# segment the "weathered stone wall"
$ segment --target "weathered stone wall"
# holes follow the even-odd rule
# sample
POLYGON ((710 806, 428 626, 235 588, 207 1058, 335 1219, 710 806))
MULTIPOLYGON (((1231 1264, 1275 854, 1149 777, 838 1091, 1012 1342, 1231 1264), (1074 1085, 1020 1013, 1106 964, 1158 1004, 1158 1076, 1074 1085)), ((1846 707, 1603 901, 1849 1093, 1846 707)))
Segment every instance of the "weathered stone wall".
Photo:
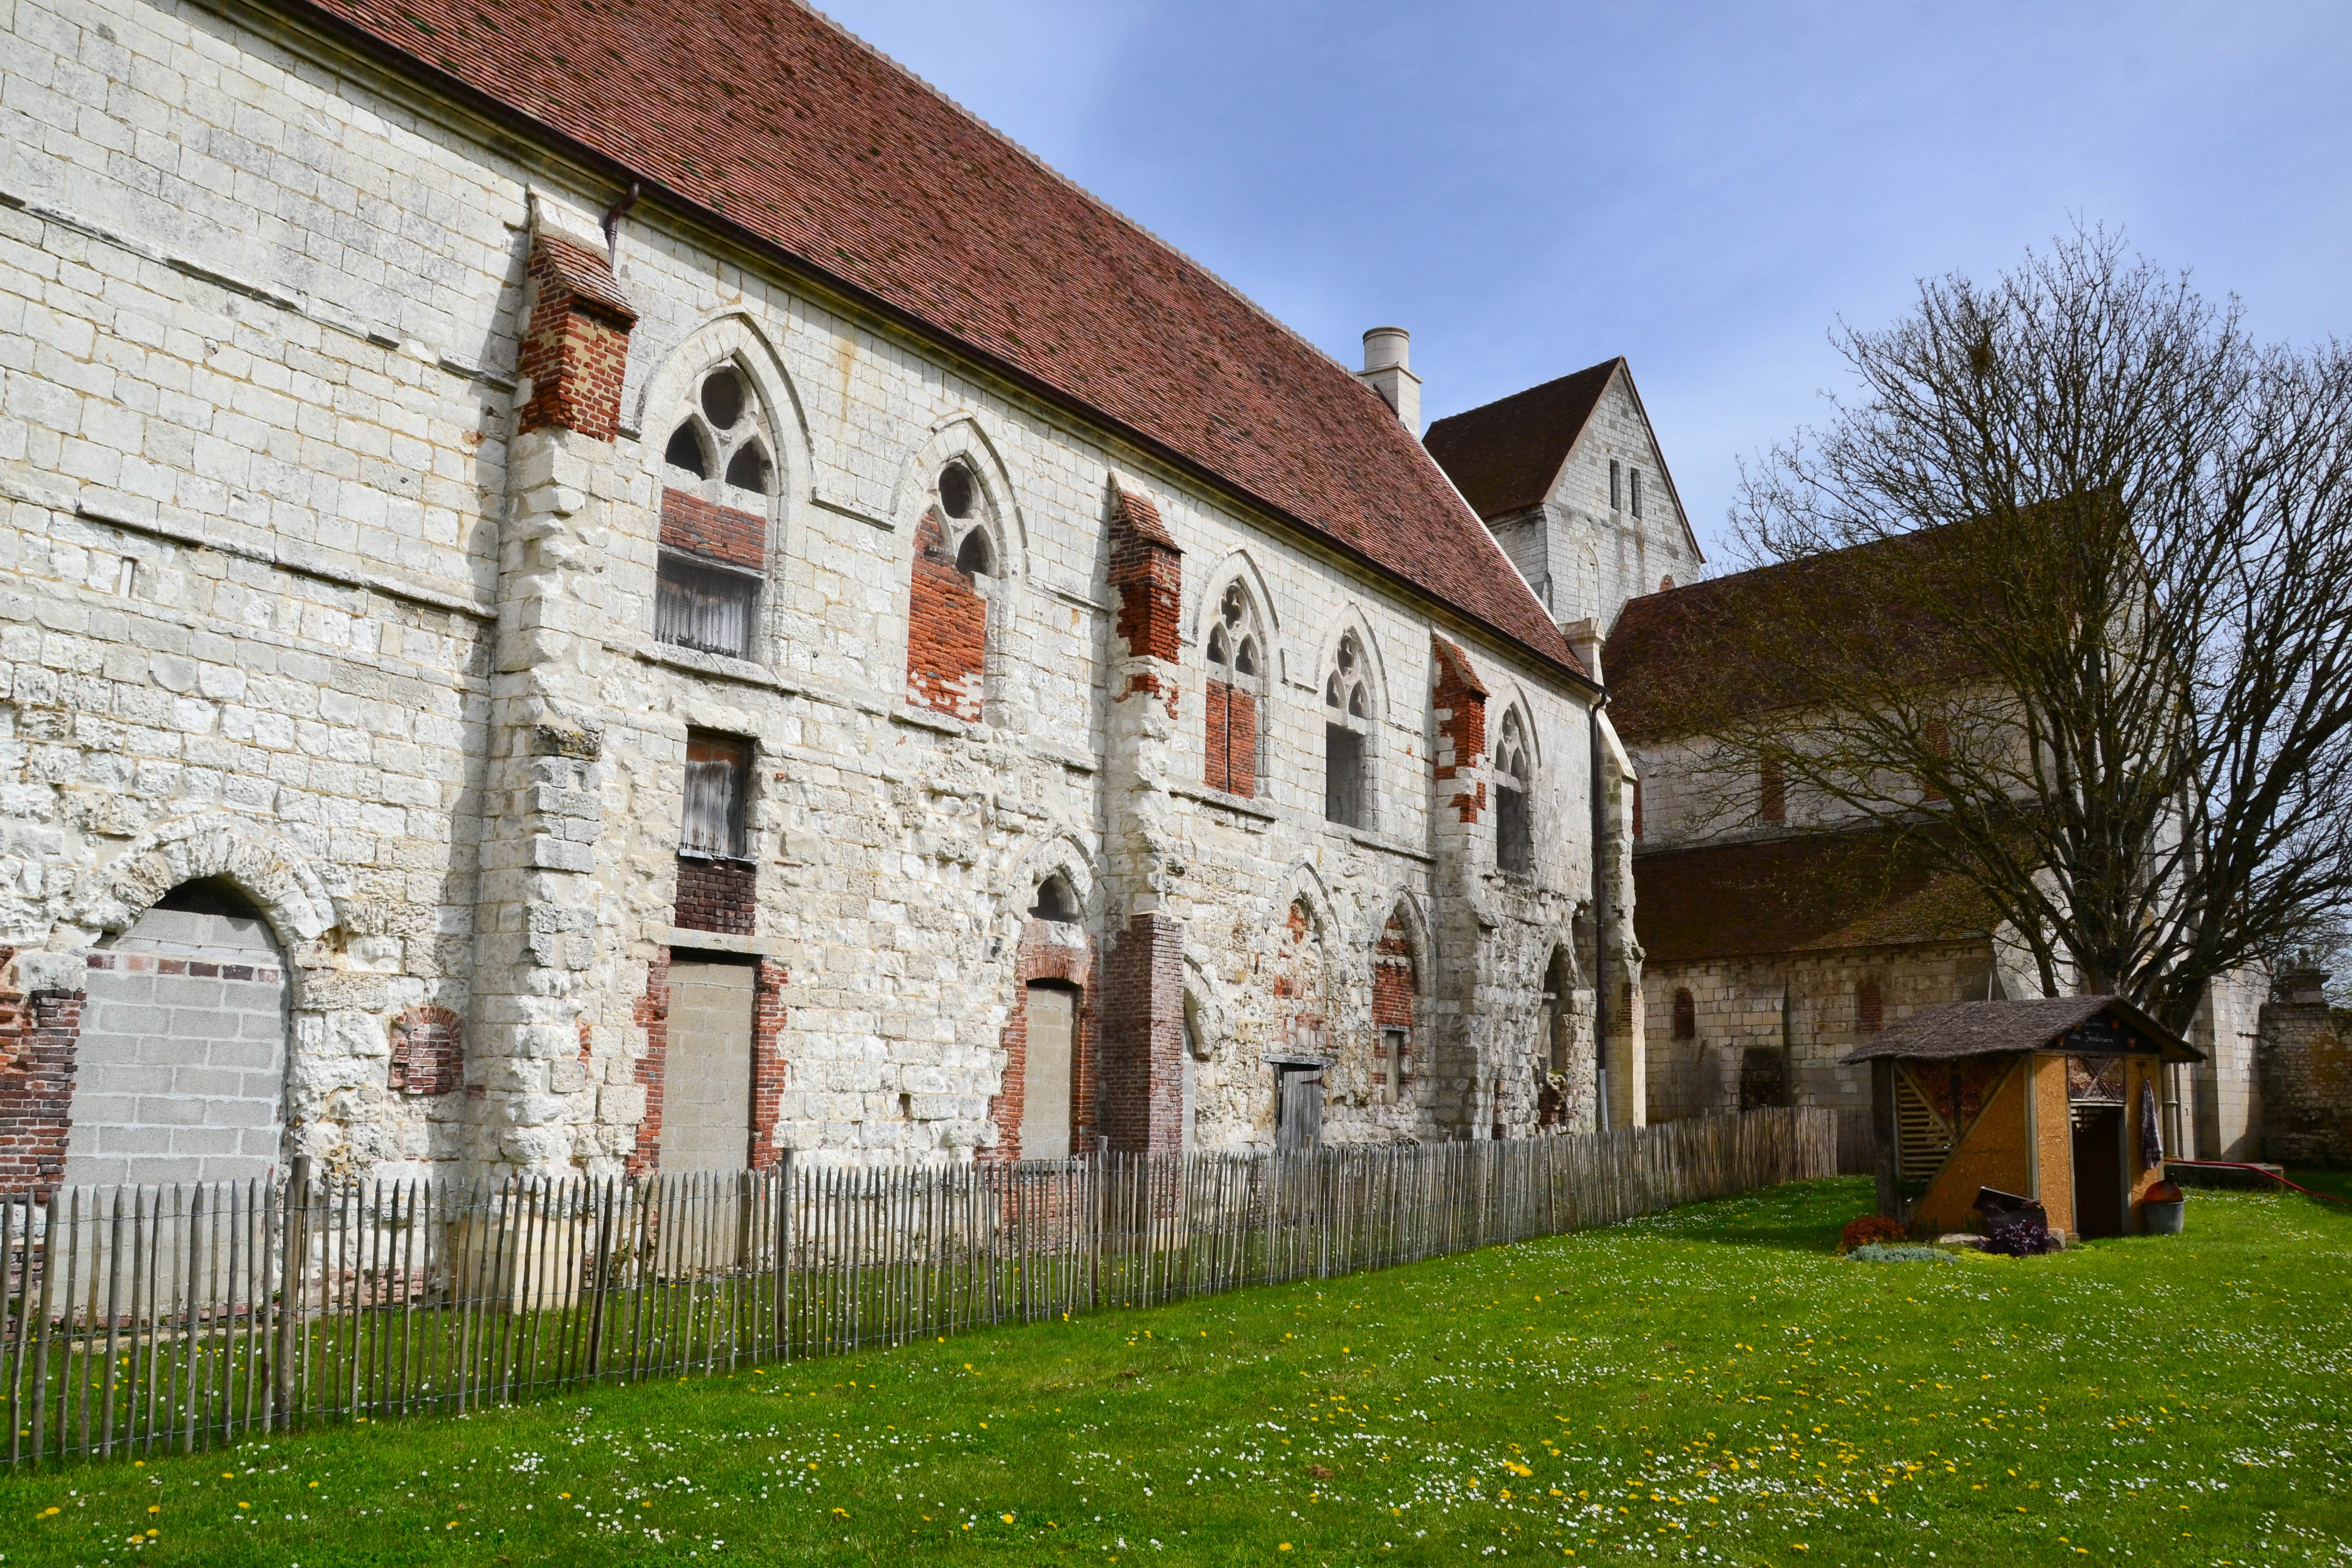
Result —
POLYGON ((2261 1010, 2261 1158, 2284 1163, 2352 1166, 2352 1009, 2331 1007, 2315 993, 2309 999, 2271 1002, 2261 1010))
MULTIPOLYGON (((0 421, 0 939, 27 951, 58 1008, 79 1004, 78 956, 181 880, 224 877, 264 910, 287 960, 289 1149, 359 1169, 464 1159, 479 1168, 618 1168, 645 1158, 672 947, 763 958, 759 1145, 768 1152, 995 1153, 1030 903, 1040 878, 1060 872, 1084 901, 1088 994, 1132 971, 1153 996, 1141 1020, 1094 1008, 1119 1057, 1076 1063, 1081 1128, 1158 1145, 1173 1121, 1166 1051, 1192 1016, 1194 1136, 1217 1146, 1270 1139, 1274 1056, 1297 1051, 1297 999, 1274 994, 1298 907, 1319 943, 1329 1138, 1436 1137, 1534 1126, 1542 977, 1591 892, 1587 716, 1580 689, 1097 429, 649 206, 625 220, 609 275, 596 220, 619 193, 582 187, 318 40, 257 38, 211 15, 102 0, 50 1, 16 12, 0 245, 5 419, 0 421), (1534 753, 1532 872, 1496 870, 1491 811, 1436 808, 1433 634, 1457 644, 1492 703, 1523 710, 1534 753), (920 529, 950 458, 970 469, 992 543, 978 706, 919 700, 928 640, 913 635, 920 529), (764 519, 689 517, 664 445, 709 369, 742 374, 774 469, 764 519), (696 519, 764 558, 749 659, 694 652, 653 636, 659 549, 696 519), (1257 600, 1268 638, 1253 797, 1206 787, 1202 637, 1221 591, 1242 581, 1257 600), (678 886, 688 730, 750 740, 748 891, 678 886), (1372 666, 1370 828, 1324 822, 1322 676, 1349 630, 1372 666), (1374 956, 1392 919, 1414 948, 1415 1092, 1384 1105, 1372 1088, 1374 956), (462 1019, 465 1093, 420 1094, 393 1079, 393 1026, 423 1007, 462 1019), (1148 498, 1176 553, 1151 567, 1148 636, 1122 627, 1113 568, 1126 497, 1148 498)), ((1484 754, 1454 757, 1445 798, 1483 799, 1484 754)))
POLYGON ((1979 941, 1694 963, 1649 963, 1643 975, 1647 1026, 1647 1103, 1653 1122, 1741 1110, 1742 1073, 1753 1050, 1780 1058, 1790 1104, 1864 1107, 1870 1102, 1869 1068, 1843 1066, 1838 1059, 1864 1042, 1865 987, 1875 987, 1881 1027, 1927 1005, 1983 998, 1992 962, 1990 944, 1979 941), (1692 1037, 1675 1038, 1678 993, 1691 994, 1692 1037))

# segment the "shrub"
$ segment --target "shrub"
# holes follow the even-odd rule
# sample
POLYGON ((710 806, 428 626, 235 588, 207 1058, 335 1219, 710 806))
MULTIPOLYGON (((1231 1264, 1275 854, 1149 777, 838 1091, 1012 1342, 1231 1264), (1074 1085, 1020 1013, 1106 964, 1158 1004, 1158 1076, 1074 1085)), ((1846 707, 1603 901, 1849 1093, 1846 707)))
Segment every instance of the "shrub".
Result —
POLYGON ((1952 1258, 1933 1247, 1916 1245, 1888 1245, 1871 1243, 1855 1247, 1848 1256, 1849 1260, 1876 1263, 1892 1262, 1951 1262, 1952 1258))
POLYGON ((1848 1222, 1841 1233, 1839 1250, 1843 1254, 1858 1247, 1888 1241, 1899 1241, 1906 1236, 1906 1228, 1901 1222, 1879 1215, 1866 1215, 1848 1222))
POLYGON ((1981 1250, 1987 1253, 2013 1257, 2027 1257, 2062 1250, 2063 1238, 2053 1235, 2047 1227, 2045 1215, 2038 1209, 1998 1213, 1988 1216, 1984 1224, 1985 1240, 1981 1250))

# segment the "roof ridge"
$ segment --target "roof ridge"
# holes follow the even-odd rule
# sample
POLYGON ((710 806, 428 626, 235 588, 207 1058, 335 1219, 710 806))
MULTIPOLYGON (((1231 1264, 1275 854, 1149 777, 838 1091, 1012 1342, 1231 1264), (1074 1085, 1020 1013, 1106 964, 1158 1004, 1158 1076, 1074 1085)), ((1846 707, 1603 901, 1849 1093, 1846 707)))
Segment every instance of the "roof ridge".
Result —
POLYGON ((983 131, 1080 199, 1097 207, 1135 233, 1173 255, 1215 284, 1238 303, 1300 345, 1354 379, 1358 374, 1271 312, 1216 270, 1059 170, 1043 157, 913 69, 860 37, 808 0, 783 0, 805 11, 857 48, 909 80, 983 131))
POLYGON ((1432 427, 1487 411, 1519 398, 1526 397, 1600 370, 1627 363, 1627 355, 1618 354, 1595 363, 1490 400, 1486 403, 1448 415, 1432 422, 1432 427))

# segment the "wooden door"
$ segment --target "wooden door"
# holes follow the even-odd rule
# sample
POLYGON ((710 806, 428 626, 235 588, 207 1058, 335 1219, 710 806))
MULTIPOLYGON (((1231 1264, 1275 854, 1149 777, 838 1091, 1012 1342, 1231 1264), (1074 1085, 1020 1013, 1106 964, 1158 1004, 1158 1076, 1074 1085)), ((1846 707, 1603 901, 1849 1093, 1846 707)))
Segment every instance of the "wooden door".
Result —
POLYGON ((1323 1074, 1320 1067, 1282 1067, 1277 1068, 1276 1147, 1285 1150, 1306 1150, 1318 1145, 1323 1105, 1323 1074))

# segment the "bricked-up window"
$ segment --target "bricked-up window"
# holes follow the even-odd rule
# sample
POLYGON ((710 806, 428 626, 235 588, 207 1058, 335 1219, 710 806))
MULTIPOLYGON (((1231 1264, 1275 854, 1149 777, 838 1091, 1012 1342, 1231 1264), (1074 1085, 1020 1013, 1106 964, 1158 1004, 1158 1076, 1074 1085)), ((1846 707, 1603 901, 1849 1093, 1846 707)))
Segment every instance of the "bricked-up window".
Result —
POLYGON ((1630 512, 1637 520, 1643 516, 1643 472, 1637 468, 1630 471, 1630 512))
POLYGON ((685 854, 739 859, 747 854, 747 798, 749 791, 751 748, 747 742, 733 738, 690 732, 685 773, 685 805, 680 849, 685 854))
POLYGON ((972 468, 958 458, 946 463, 934 478, 933 501, 916 526, 909 589, 907 694, 909 703, 974 723, 986 718, 985 689, 992 639, 1003 605, 992 584, 1006 564, 992 526, 988 496, 972 468))
POLYGON ((1884 1008, 1883 993, 1880 985, 1875 980, 1865 980, 1858 985, 1856 994, 1857 1028, 1861 1032, 1880 1032, 1884 1027, 1884 1008))
POLYGON ((1637 840, 1644 836, 1644 818, 1643 784, 1641 779, 1637 777, 1632 783, 1632 834, 1637 840))
POLYGON ((1507 711, 1495 753, 1496 865, 1505 872, 1517 875, 1530 874, 1534 862, 1530 797, 1530 767, 1524 727, 1517 709, 1507 711))
MULTIPOLYGON (((1951 742, 1949 726, 1939 721, 1931 721, 1924 726, 1923 735, 1928 753, 1937 759, 1939 766, 1951 753, 1951 742)), ((1944 801, 1947 797, 1935 778, 1923 773, 1920 782, 1923 801, 1932 804, 1944 801)))
POLYGON ((1609 467, 1609 505, 1612 510, 1621 510, 1622 505, 1622 470, 1621 461, 1612 458, 1609 467))
POLYGON ((1226 588, 1206 645, 1207 668, 1204 782, 1210 787, 1246 797, 1255 795, 1258 763, 1258 705, 1265 664, 1265 641, 1254 601, 1240 583, 1226 588))
POLYGON ((1412 1089, 1412 1039, 1418 990, 1418 973, 1402 910, 1389 916, 1375 951, 1372 971, 1373 1020, 1380 1032, 1374 1071, 1376 1091, 1381 1103, 1396 1104, 1412 1089))
POLYGON ((1360 828, 1370 826, 1368 741, 1371 722, 1372 702, 1365 659, 1353 632, 1342 637, 1324 691, 1326 712, 1326 816, 1334 823, 1360 828))
POLYGON ((1761 759, 1759 770, 1759 795, 1758 815, 1759 821, 1769 824, 1784 824, 1787 819, 1785 765, 1782 758, 1775 754, 1768 754, 1761 759))
POLYGON ((393 1021, 388 1086, 394 1093, 420 1097, 440 1096, 458 1089, 463 1084, 463 1021, 453 1010, 436 1005, 421 1005, 405 1010, 393 1021))
POLYGON ((1673 1037, 1676 1040, 1692 1040, 1696 1038, 1696 1009, 1694 994, 1685 987, 1675 991, 1673 1002, 1673 1037))

